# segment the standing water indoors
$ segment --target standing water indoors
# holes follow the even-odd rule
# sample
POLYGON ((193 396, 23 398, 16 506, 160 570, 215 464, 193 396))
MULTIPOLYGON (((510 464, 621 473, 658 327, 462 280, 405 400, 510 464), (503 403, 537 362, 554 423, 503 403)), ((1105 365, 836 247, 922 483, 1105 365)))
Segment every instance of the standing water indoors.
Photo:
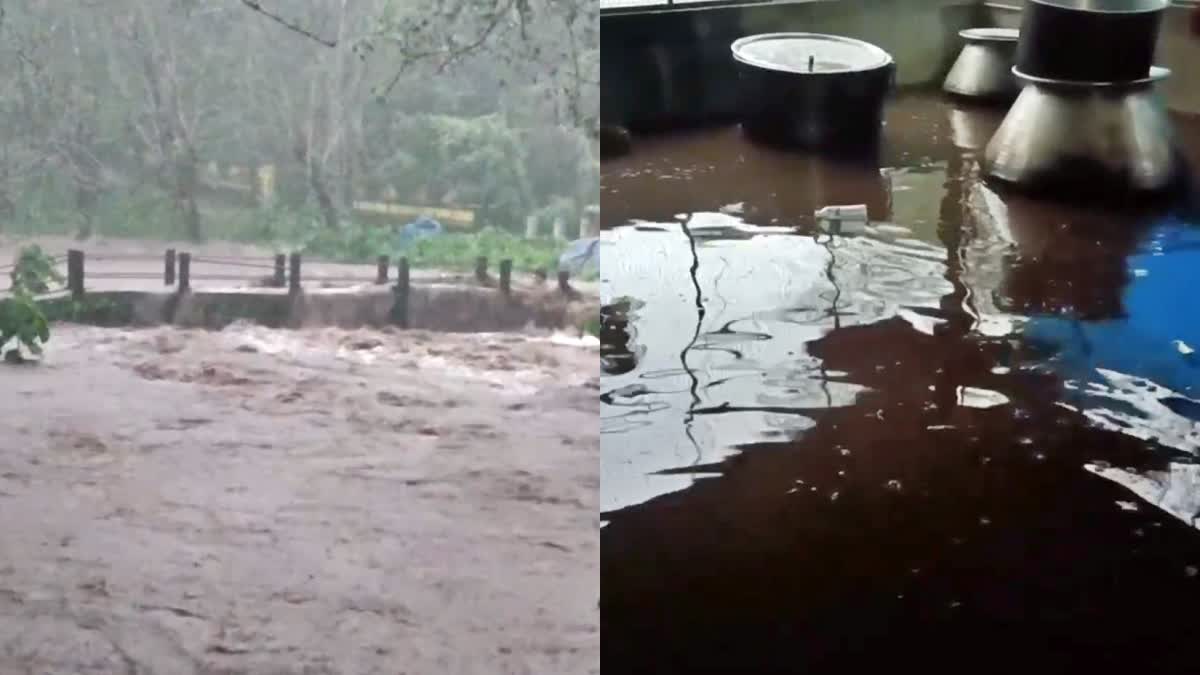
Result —
MULTIPOLYGON (((1199 381, 1195 252, 1200 220, 1186 209, 1132 210, 1069 207, 996 190, 980 176, 981 148, 1003 115, 914 93, 891 104, 881 168, 847 165, 751 145, 735 127, 642 138, 635 154, 604 164, 602 451, 602 654, 605 667, 619 673, 854 673, 893 669, 933 672, 1194 672, 1200 626, 1187 618, 1200 601, 1199 381), (823 230, 813 214, 830 205, 865 205, 867 222, 850 230, 823 230)), ((1177 118, 1185 154, 1200 157, 1200 127, 1177 118)))

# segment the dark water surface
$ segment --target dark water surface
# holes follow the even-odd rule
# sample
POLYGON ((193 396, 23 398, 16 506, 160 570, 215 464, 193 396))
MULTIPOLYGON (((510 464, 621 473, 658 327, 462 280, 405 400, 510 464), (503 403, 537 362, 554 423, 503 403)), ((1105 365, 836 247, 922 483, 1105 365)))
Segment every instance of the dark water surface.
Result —
MULTIPOLYGON (((639 141, 634 155, 604 164, 602 178, 604 341, 602 416, 602 653, 604 673, 856 673, 878 668, 920 668, 926 671, 1200 673, 1200 353, 1200 226, 1183 210, 1129 213, 1064 207, 996 193, 979 179, 978 155, 1001 116, 911 95, 891 104, 883 160, 877 167, 841 166, 753 147, 733 128, 639 141), (821 234, 813 212, 837 204, 866 204, 873 222, 862 234, 821 234)), ((1200 140, 1195 127, 1179 121, 1181 136, 1200 140)))

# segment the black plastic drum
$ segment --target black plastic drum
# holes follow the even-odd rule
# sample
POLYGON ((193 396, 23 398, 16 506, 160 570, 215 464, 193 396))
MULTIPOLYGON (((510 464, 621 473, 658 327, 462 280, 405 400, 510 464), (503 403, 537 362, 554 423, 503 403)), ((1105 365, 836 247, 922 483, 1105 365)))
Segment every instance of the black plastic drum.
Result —
POLYGON ((1024 4, 1016 64, 1021 72, 1036 77, 1087 82, 1123 82, 1146 78, 1153 63, 1161 18, 1168 0, 1030 0, 1024 4))
POLYGON ((872 44, 838 36, 803 33, 780 33, 752 36, 735 41, 731 48, 739 71, 739 105, 743 129, 753 138, 777 145, 823 150, 833 153, 856 154, 878 148, 886 100, 895 84, 895 63, 888 53, 872 44))

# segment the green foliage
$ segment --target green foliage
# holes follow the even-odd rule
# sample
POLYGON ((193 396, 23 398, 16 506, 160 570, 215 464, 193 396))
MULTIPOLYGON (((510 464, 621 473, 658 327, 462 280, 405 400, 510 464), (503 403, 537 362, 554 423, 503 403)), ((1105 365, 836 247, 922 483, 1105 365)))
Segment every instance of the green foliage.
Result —
POLYGON ((53 323, 65 321, 100 326, 127 326, 133 321, 133 308, 130 302, 118 302, 107 298, 88 295, 81 300, 68 297, 51 299, 41 303, 41 308, 48 322, 53 323))
MULTIPOLYGON (((148 185, 128 190, 115 190, 104 193, 90 212, 93 234, 109 237, 122 237, 148 239, 179 239, 185 235, 182 221, 168 196, 148 185)), ((57 235, 72 236, 79 232, 84 218, 72 205, 74 198, 67 188, 52 181, 45 181, 37 187, 23 193, 13 220, 4 224, 4 231, 19 235, 57 235)))
POLYGON ((486 256, 494 267, 502 259, 512 259, 514 271, 529 272, 541 269, 552 275, 557 268, 560 244, 548 239, 524 239, 503 230, 487 228, 477 233, 467 234, 452 233, 437 237, 417 240, 404 251, 395 253, 409 257, 410 266, 463 271, 473 269, 477 257, 486 256))
POLYGON ((11 359, 10 352, 15 352, 22 346, 35 355, 42 354, 42 345, 49 340, 50 335, 48 323, 36 301, 26 293, 16 293, 11 297, 0 301, 0 354, 7 360, 11 359))
POLYGON ((182 239, 186 234, 183 220, 169 197, 159 190, 146 186, 127 191, 115 191, 107 193, 102 197, 93 215, 93 226, 95 231, 110 237, 182 239))
POLYGON ((396 187, 401 195, 411 196, 423 193, 430 200, 440 200, 448 196, 453 203, 478 205, 477 217, 484 223, 519 223, 532 207, 534 199, 528 176, 529 153, 518 130, 509 125, 502 115, 496 114, 462 117, 438 114, 380 114, 378 142, 369 151, 376 181, 396 187))
POLYGON ((340 262, 372 262, 380 255, 391 253, 390 228, 367 226, 355 223, 345 223, 337 229, 331 229, 321 224, 309 228, 304 237, 300 250, 320 258, 324 258, 340 262))
POLYGON ((404 255, 412 268, 434 268, 452 271, 467 271, 474 268, 476 257, 487 256, 494 266, 502 259, 512 259, 515 272, 532 272, 540 269, 552 274, 556 268, 561 245, 549 239, 528 240, 498 228, 487 228, 475 233, 447 233, 437 237, 416 240, 404 248, 400 247, 397 233, 392 227, 345 221, 337 230, 326 227, 315 214, 294 213, 291 218, 274 216, 277 225, 270 235, 285 248, 302 252, 314 258, 347 263, 373 263, 381 254, 397 259, 404 255))
POLYGON ((51 283, 62 284, 64 280, 61 274, 55 269, 54 260, 37 245, 31 245, 22 248, 18 255, 17 260, 11 273, 11 286, 14 293, 22 293, 30 295, 37 295, 49 292, 51 283))
POLYGON ((466 195, 469 201, 480 204, 478 217, 485 222, 519 222, 521 215, 527 211, 531 201, 524 163, 524 153, 516 134, 498 114, 472 119, 440 118, 437 126, 440 158, 446 179, 455 184, 474 185, 474 194, 466 195))
POLYGON ((579 214, 575 205, 567 198, 560 197, 552 200, 546 205, 532 213, 538 224, 538 232, 549 232, 555 220, 561 220, 565 223, 570 224, 578 221, 579 214))
POLYGON ((601 325, 600 317, 596 316, 588 319, 583 325, 581 331, 584 334, 599 337, 601 325))
POLYGON ((21 346, 35 355, 42 354, 42 346, 49 340, 50 334, 48 321, 34 296, 49 291, 51 282, 61 283, 62 279, 55 269, 53 261, 37 245, 24 247, 19 253, 11 275, 12 284, 11 297, 0 300, 0 354, 8 361, 14 352, 18 354, 21 346))

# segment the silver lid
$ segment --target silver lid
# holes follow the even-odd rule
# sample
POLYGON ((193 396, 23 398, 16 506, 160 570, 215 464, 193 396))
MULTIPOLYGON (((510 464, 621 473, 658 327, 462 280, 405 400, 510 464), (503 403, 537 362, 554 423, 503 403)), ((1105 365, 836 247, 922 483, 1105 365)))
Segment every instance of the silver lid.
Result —
POLYGON ((1094 82, 1048 78, 1030 75, 1022 72, 1019 68, 1014 66, 1011 71, 1019 80, 1033 84, 1063 88, 1080 89, 1108 89, 1135 88, 1142 87, 1156 83, 1167 78, 1171 75, 1171 70, 1167 68, 1158 66, 1151 66, 1146 77, 1134 80, 1118 81, 1094 82))
POLYGON ((1015 42, 1019 40, 1019 29, 1001 28, 973 28, 960 31, 959 36, 969 41, 1015 42))
POLYGON ((751 36, 734 41, 731 48, 735 59, 746 64, 778 71, 805 74, 829 74, 868 71, 884 67, 892 64, 892 57, 884 50, 867 42, 839 36, 808 33, 777 33, 751 36))
POLYGON ((1169 4, 1169 0, 1029 0, 1034 3, 1063 9, 1095 13, 1145 13, 1165 10, 1169 4))

